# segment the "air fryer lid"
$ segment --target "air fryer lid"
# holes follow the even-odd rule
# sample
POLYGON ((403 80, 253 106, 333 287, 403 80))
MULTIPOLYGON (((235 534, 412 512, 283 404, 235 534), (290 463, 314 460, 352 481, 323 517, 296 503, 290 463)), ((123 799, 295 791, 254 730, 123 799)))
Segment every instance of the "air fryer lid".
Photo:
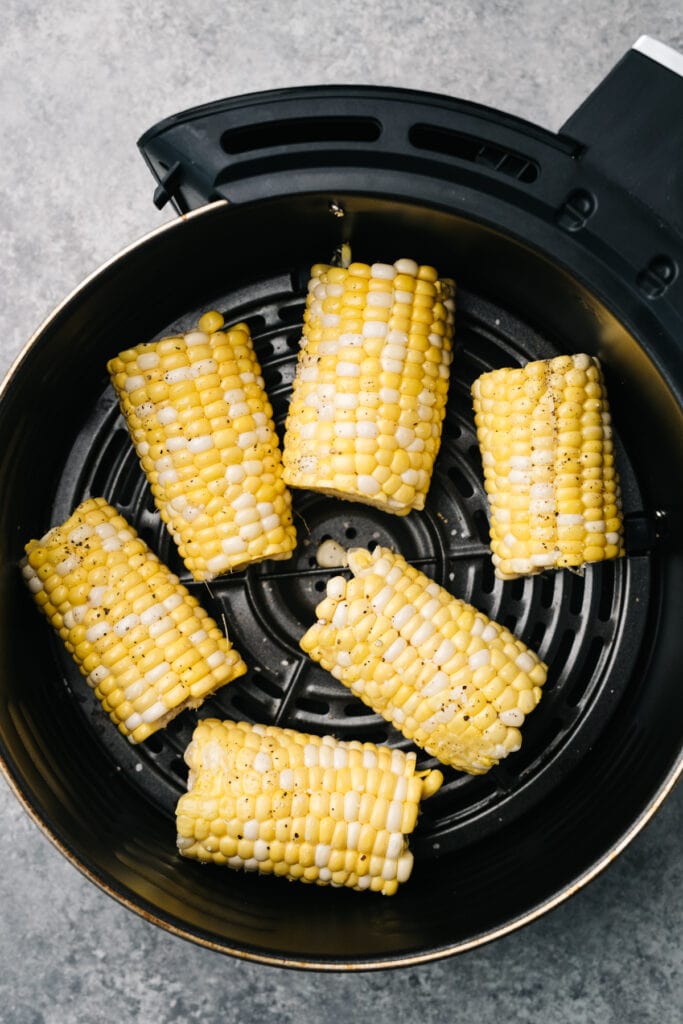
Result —
MULTIPOLYGON (((255 170, 244 186, 258 193, 203 208, 142 241, 90 279, 44 326, 7 381, 0 406, 2 530, 0 753, 18 794, 50 835, 88 875, 126 904, 181 934, 229 952, 270 962, 325 967, 415 962, 466 948, 517 926, 556 902, 596 871, 635 833, 674 782, 681 743, 677 668, 681 656, 677 603, 681 593, 680 508, 670 484, 683 470, 680 353, 672 326, 681 320, 678 276, 656 297, 647 298, 634 276, 586 226, 567 228, 531 190, 576 161, 576 146, 477 107, 401 93, 386 101, 439 109, 439 120, 465 118, 503 134, 517 156, 532 136, 538 173, 532 181, 450 153, 428 157, 429 169, 370 157, 372 139, 348 144, 325 137, 305 160, 296 143, 284 146, 290 160, 261 160, 269 134, 243 130, 243 120, 271 105, 289 104, 286 121, 305 121, 312 93, 229 101, 213 113, 240 123, 241 145, 262 143, 243 160, 255 170), (447 772, 444 790, 426 805, 413 843, 417 864, 410 882, 391 900, 285 883, 186 863, 175 854, 173 807, 186 779, 181 757, 196 717, 188 712, 143 745, 133 748, 113 729, 64 651, 32 607, 15 567, 24 541, 66 517, 77 501, 97 492, 115 503, 217 617, 225 613, 232 637, 252 668, 248 676, 211 699, 199 713, 251 719, 408 746, 405 741, 300 653, 297 640, 311 622, 328 574, 314 565, 315 546, 328 534, 345 544, 394 545, 439 582, 515 630, 550 663, 548 691, 526 726, 522 751, 480 779, 447 772), (189 327, 208 306, 250 324, 279 427, 283 422, 295 363, 309 263, 327 257, 342 240, 350 240, 358 259, 391 259, 410 254, 459 280, 458 340, 443 445, 426 511, 401 519, 305 492, 294 494, 300 543, 291 562, 259 564, 212 585, 211 590, 189 581, 158 518, 106 381, 105 361, 126 345, 189 327), (472 424, 469 385, 485 369, 574 350, 597 352, 603 360, 613 407, 627 519, 628 557, 615 563, 502 584, 491 573, 481 469, 472 424), (272 199, 259 195, 267 166, 272 199)), ((661 228, 654 251, 677 265, 682 253, 675 226, 661 228)), ((207 110, 178 117, 199 141, 207 137, 212 122, 207 110)), ((182 206, 190 178, 176 170, 174 201, 182 206)), ((354 106, 379 99, 376 90, 351 90, 354 106)), ((640 214, 654 233, 658 219, 641 203, 640 214)), ((613 187, 626 206, 637 204, 625 189, 613 187)), ((147 144, 163 139, 164 129, 151 129, 147 144)), ((336 104, 349 98, 335 89, 326 95, 336 104)))

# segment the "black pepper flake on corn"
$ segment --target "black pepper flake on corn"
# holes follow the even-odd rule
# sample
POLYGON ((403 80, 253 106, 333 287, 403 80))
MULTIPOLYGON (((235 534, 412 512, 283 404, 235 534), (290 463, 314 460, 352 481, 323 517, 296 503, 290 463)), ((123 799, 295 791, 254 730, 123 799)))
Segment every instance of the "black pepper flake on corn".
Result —
POLYGON ((610 412, 599 360, 584 353, 531 362, 524 367, 498 369, 480 376, 472 386, 476 426, 489 502, 491 550, 496 576, 505 579, 619 557, 624 554, 620 488, 615 466, 610 412))
POLYGON ((195 331, 125 350, 107 364, 126 422, 161 516, 180 551, 185 564, 196 580, 208 580, 261 560, 289 558, 297 540, 291 512, 291 498, 283 480, 281 454, 264 383, 247 325, 243 323, 224 330, 223 316, 211 310, 202 316, 195 331))
POLYGON ((114 724, 133 744, 146 739, 187 707, 197 707, 212 693, 245 673, 247 667, 218 626, 168 568, 156 556, 121 515, 102 498, 92 498, 82 503, 62 525, 52 528, 43 538, 29 542, 21 565, 23 576, 36 602, 59 635, 114 724))
POLYGON ((342 499, 366 503, 400 516, 423 508, 440 442, 448 390, 454 315, 454 282, 439 278, 436 269, 402 258, 392 265, 353 263, 347 268, 316 264, 311 271, 303 333, 283 447, 284 479, 289 486, 314 490, 342 499))

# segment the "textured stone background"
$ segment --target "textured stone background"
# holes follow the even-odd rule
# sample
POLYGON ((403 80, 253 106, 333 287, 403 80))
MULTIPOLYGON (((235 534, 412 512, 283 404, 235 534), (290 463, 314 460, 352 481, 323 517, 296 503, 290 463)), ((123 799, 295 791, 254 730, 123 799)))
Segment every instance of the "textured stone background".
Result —
MULTIPOLYGON (((499 107, 555 130, 643 32, 683 50, 681 0, 520 0, 380 2, 370 0, 263 2, 200 0, 147 5, 128 0, 5 0, 0 8, 0 318, 0 372, 5 370, 34 327, 97 264, 172 214, 157 212, 151 204, 152 182, 134 146, 142 131, 162 117, 201 102, 254 90, 307 83, 362 82, 429 89, 499 107)), ((610 870, 565 904, 521 932, 454 960, 393 972, 351 976, 302 974, 230 960, 168 935, 119 906, 88 882, 53 849, 0 781, 0 1020, 4 1024, 66 1024, 265 1021, 287 1022, 357 1020, 370 1013, 374 1021, 531 1022, 535 1024, 674 1024, 683 1014, 681 855, 683 792, 679 789, 610 870)))

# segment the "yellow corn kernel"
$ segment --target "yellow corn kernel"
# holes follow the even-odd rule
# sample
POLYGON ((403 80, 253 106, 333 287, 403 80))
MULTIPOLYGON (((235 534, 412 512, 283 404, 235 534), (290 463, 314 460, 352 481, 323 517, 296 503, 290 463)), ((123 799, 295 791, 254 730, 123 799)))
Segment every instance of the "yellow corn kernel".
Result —
POLYGON ((197 707, 204 698, 246 672, 245 664, 198 602, 148 548, 122 516, 102 498, 92 498, 82 503, 63 524, 52 528, 42 539, 28 542, 21 570, 31 593, 60 633, 78 666, 118 729, 133 742, 140 742, 164 726, 186 707, 197 707), (105 565, 106 576, 92 568, 94 556, 105 565), (48 610, 62 591, 61 613, 48 610), (54 571, 45 579, 41 578, 41 569, 48 563, 54 571), (167 618, 170 626, 161 633, 158 628, 167 618), (143 559, 138 572, 132 564, 143 559), (175 625, 182 623, 183 633, 175 625))
POLYGON ((406 840, 416 823, 420 800, 436 792, 444 779, 439 771, 415 773, 416 753, 300 733, 278 727, 206 719, 198 723, 184 757, 190 769, 189 791, 181 796, 177 806, 177 846, 184 857, 323 884, 334 884, 391 894, 410 874, 413 859, 406 840), (296 791, 299 813, 282 808, 283 795, 296 791), (369 792, 365 782, 371 772, 373 789, 391 793, 392 799, 369 792), (249 802, 243 803, 240 793, 245 792, 249 802), (218 838, 229 835, 230 843, 218 838))

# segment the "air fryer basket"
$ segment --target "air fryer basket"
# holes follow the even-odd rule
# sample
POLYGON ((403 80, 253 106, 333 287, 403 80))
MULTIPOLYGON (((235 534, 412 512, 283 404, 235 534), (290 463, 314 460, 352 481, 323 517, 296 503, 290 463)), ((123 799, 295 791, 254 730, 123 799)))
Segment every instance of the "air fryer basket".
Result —
MULTIPOLYGON (((0 404, 2 583, 0 590, 0 755, 20 799, 74 863, 118 899, 167 928, 218 949, 266 962, 313 967, 368 967, 414 962, 462 950, 509 930, 547 909, 600 869, 642 825, 674 782, 681 743, 680 685, 681 506, 671 482, 683 477, 680 351, 666 329, 681 306, 649 306, 621 265, 575 244, 575 231, 548 225, 525 204, 507 203, 497 178, 488 193, 474 179, 455 192, 440 176, 418 178, 412 163, 398 192, 395 166, 374 172, 372 189, 339 188, 361 172, 336 173, 337 187, 312 189, 305 169, 292 187, 292 161, 279 160, 283 183, 269 179, 271 198, 245 195, 235 204, 219 199, 148 237, 91 277, 44 325, 6 383, 0 404), (250 325, 279 428, 284 422, 296 358, 309 265, 329 258, 342 240, 351 242, 355 258, 370 261, 410 256, 455 277, 459 283, 455 359, 443 441, 426 510, 403 519, 308 492, 293 495, 299 543, 291 561, 261 563, 206 586, 191 581, 158 517, 108 384, 105 361, 122 347, 190 327, 207 307, 250 325), (409 882, 390 900, 224 871, 183 861, 176 855, 173 809, 187 777, 182 755, 198 715, 242 718, 408 747, 405 740, 302 654, 297 641, 310 623, 330 572, 317 567, 315 549, 329 535, 345 545, 391 545, 443 585, 512 629, 550 664, 543 702, 525 725, 523 750, 481 778, 448 771, 442 791, 425 805, 412 843, 417 865, 409 882), (24 541, 66 517, 77 502, 98 493, 115 504, 217 619, 223 618, 251 671, 194 712, 188 712, 135 748, 114 730, 58 641, 36 613, 16 567, 24 541), (627 557, 616 562, 503 583, 493 577, 480 458, 473 429, 469 385, 487 370, 573 350, 601 356, 611 400, 626 513, 627 557)), ((166 178, 176 205, 188 207, 181 160, 166 178)), ((530 185, 528 164, 516 164, 522 189, 530 185)), ((320 158, 318 184, 326 185, 330 170, 320 158)), ((239 153, 252 140, 241 128, 239 153)))

